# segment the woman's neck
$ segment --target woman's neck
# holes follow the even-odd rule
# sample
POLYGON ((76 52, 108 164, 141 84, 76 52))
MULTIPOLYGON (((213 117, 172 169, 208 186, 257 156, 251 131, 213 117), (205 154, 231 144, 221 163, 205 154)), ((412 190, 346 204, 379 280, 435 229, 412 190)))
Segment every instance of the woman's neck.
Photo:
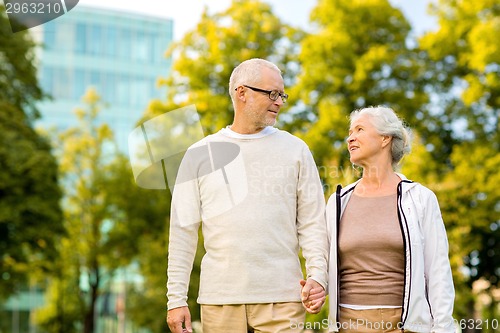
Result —
POLYGON ((373 167, 369 168, 363 168, 363 176, 361 180, 356 187, 355 192, 358 196, 381 196, 390 195, 396 193, 398 184, 401 180, 399 176, 390 168, 380 168, 373 167))

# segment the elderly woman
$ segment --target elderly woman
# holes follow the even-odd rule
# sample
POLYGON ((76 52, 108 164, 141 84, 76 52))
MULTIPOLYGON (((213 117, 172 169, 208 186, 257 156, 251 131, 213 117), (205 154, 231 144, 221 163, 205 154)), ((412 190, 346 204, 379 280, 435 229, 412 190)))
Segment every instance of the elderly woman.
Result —
POLYGON ((349 135, 347 139, 350 161, 362 169, 362 176, 360 180, 342 189, 339 184, 336 193, 329 198, 326 212, 330 245, 329 264, 329 288, 330 331, 351 332, 455 332, 453 317, 454 289, 448 255, 447 237, 436 196, 432 191, 418 183, 409 180, 394 170, 404 155, 410 151, 410 137, 408 131, 392 109, 384 107, 369 107, 351 113, 349 135))

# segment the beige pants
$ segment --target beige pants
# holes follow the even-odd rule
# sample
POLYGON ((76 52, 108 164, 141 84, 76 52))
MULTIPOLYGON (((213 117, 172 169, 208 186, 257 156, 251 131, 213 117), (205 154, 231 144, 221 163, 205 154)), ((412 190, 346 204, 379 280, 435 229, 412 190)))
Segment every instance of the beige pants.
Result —
POLYGON ((251 304, 235 305, 201 305, 201 318, 203 329, 203 333, 246 333, 250 332, 259 333, 282 333, 291 332, 296 333, 300 332, 305 319, 305 311, 301 302, 291 302, 289 303, 251 304))
POLYGON ((387 308, 364 310, 356 310, 340 307, 340 325, 339 333, 398 333, 403 331, 400 328, 401 312, 401 308, 387 308))

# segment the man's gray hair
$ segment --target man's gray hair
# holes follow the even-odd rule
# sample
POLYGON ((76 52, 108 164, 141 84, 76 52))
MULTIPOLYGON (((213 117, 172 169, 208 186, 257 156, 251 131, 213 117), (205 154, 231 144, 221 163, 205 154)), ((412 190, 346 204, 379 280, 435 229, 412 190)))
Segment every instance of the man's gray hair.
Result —
POLYGON ((267 68, 271 69, 275 71, 281 75, 282 73, 280 69, 273 63, 264 59, 256 58, 252 58, 241 63, 234 69, 230 77, 229 84, 229 93, 234 103, 234 99, 235 91, 239 86, 246 84, 247 85, 256 85, 260 83, 262 70, 263 68, 267 68))

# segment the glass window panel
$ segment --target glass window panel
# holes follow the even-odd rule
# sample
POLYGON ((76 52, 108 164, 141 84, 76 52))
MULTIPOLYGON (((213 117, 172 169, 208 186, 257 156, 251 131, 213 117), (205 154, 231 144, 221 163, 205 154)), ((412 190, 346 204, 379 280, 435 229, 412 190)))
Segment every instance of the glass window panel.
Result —
POLYGON ((73 98, 76 100, 80 100, 84 94, 87 86, 86 74, 84 70, 80 69, 76 69, 74 72, 73 89, 73 98))
POLYGON ((130 77, 127 75, 122 74, 121 76, 120 74, 119 80, 117 83, 116 88, 117 104, 120 105, 129 105, 130 103, 130 77))
POLYGON ((85 54, 87 51, 87 35, 86 30, 87 26, 83 23, 77 23, 76 26, 76 32, 75 51, 78 53, 85 54))
POLYGON ((101 26, 97 25, 94 25, 90 27, 90 39, 88 40, 90 52, 90 54, 95 55, 102 55, 102 31, 101 26))
POLYGON ((44 35, 44 37, 43 41, 44 45, 47 50, 51 50, 55 48, 56 40, 56 24, 54 21, 50 21, 46 23, 45 23, 43 27, 44 31, 43 37, 44 35))
POLYGON ((118 46, 118 54, 120 58, 125 59, 130 59, 130 52, 131 46, 130 48, 131 43, 130 38, 131 40, 131 34, 129 30, 127 29, 122 29, 119 31, 118 46))
POLYGON ((54 71, 52 67, 47 66, 43 68, 41 80, 41 86, 44 91, 50 94, 52 94, 53 90, 53 73, 54 71))

